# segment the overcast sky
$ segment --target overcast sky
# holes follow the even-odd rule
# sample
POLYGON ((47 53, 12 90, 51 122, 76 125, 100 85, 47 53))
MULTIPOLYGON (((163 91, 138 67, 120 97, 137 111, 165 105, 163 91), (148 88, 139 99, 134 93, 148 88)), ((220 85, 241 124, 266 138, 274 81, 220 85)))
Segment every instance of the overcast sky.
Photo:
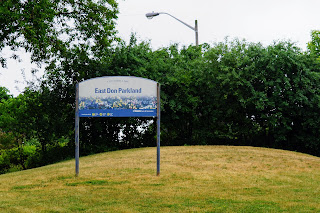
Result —
POLYGON ((150 20, 145 17, 145 14, 149 12, 166 12, 182 20, 190 25, 194 26, 194 22, 197 18, 199 29, 199 43, 210 43, 223 41, 226 36, 243 39, 254 42, 260 42, 266 45, 270 44, 275 40, 290 40, 296 42, 300 47, 305 49, 307 43, 310 39, 310 31, 316 29, 320 29, 320 15, 319 11, 320 5, 320 0, 218 0, 129 0, 119 2, 120 10, 117 29, 123 38, 128 39, 131 32, 136 32, 139 37, 143 40, 150 40, 153 48, 157 48, 169 45, 173 43, 179 43, 183 45, 194 44, 195 40, 194 32, 168 15, 162 14, 150 20))
MULTIPOLYGON (((145 17, 145 14, 151 12, 165 12, 175 16, 193 27, 195 20, 198 20, 199 34, 199 43, 211 43, 224 41, 224 37, 244 39, 250 42, 260 42, 265 45, 270 45, 273 41, 288 40, 294 42, 305 51, 307 42, 310 41, 310 34, 312 30, 320 29, 320 0, 220 0, 124 0, 119 0, 119 7, 120 13, 117 22, 117 29, 121 38, 128 41, 132 32, 138 36, 139 41, 145 40, 150 42, 153 49, 170 46, 169 45, 177 42, 181 45, 186 45, 195 44, 195 33, 189 28, 167 15, 162 14, 150 20, 145 17)), ((17 87, 22 91, 25 86, 21 83, 15 83, 15 81, 23 81, 23 77, 21 74, 21 69, 25 70, 27 79, 31 79, 30 71, 31 67, 26 55, 23 63, 11 61, 8 64, 8 69, 0 68, 0 86, 5 86, 15 95, 20 93, 15 87, 17 87)))

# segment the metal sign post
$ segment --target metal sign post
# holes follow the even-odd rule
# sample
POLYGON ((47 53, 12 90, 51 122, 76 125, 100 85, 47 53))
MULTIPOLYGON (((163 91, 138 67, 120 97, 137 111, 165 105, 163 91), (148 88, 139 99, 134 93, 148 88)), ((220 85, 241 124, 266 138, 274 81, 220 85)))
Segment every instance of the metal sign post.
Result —
POLYGON ((160 85, 158 82, 157 87, 157 176, 161 175, 160 174, 160 85))
POLYGON ((80 117, 157 117, 157 176, 160 175, 160 84, 152 80, 143 78, 127 76, 106 76, 86 80, 77 84, 76 87, 75 134, 75 167, 76 176, 79 176, 79 123, 80 117))
POLYGON ((75 173, 77 177, 79 174, 79 84, 76 84, 76 102, 75 119, 75 173))

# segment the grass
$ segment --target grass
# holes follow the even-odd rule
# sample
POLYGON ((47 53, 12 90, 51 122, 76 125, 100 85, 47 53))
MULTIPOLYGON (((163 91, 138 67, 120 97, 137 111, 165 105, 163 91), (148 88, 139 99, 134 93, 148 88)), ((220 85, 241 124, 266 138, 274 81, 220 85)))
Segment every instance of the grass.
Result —
POLYGON ((161 175, 156 177, 156 148, 144 148, 111 152, 80 158, 80 176, 76 178, 74 174, 74 161, 68 161, 35 169, 0 175, 0 212, 297 212, 320 212, 320 158, 304 154, 280 150, 262 148, 223 146, 185 146, 181 147, 161 147, 161 175))

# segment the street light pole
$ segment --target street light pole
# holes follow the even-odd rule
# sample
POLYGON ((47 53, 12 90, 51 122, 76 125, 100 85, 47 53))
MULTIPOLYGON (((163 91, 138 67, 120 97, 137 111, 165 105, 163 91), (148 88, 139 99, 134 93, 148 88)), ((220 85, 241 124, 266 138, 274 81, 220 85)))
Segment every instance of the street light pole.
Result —
POLYGON ((146 16, 148 19, 152 19, 154 17, 159 15, 160 14, 165 14, 170 16, 186 26, 195 31, 195 36, 196 46, 198 46, 198 24, 196 19, 195 22, 195 27, 193 27, 179 19, 168 13, 162 12, 157 12, 159 13, 153 12, 151 13, 147 13, 146 16))
POLYGON ((196 45, 198 48, 198 23, 196 19, 195 21, 195 33, 196 45))

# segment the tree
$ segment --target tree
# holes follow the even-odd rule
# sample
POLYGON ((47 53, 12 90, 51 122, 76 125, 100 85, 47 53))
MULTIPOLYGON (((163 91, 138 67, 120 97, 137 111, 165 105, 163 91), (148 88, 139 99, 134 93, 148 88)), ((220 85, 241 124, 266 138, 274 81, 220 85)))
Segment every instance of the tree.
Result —
POLYGON ((16 135, 19 135, 30 136, 33 132, 31 127, 33 126, 33 117, 28 114, 30 113, 27 113, 28 107, 27 101, 27 97, 21 94, 19 96, 15 98, 11 98, 0 103, 0 129, 1 129, 6 132, 12 132, 16 135))
MULTIPOLYGON (((42 62, 56 56, 65 57, 71 49, 78 49, 84 51, 91 56, 95 56, 104 51, 104 48, 110 45, 114 38, 115 31, 114 28, 114 21, 118 12, 117 7, 117 3, 113 0, 35 0, 10 0, 6 1, 0 1, 0 52, 6 47, 10 47, 13 51, 23 48, 32 54, 31 59, 32 62, 42 62)), ((6 66, 6 59, 0 55, 0 62, 3 68, 6 66)), ((16 58, 19 56, 15 55, 12 57, 16 58)))
POLYGON ((204 132, 209 132, 212 138, 230 139, 229 143, 273 147, 300 151, 319 155, 320 151, 317 147, 320 143, 317 135, 320 133, 318 126, 320 116, 318 111, 320 92, 318 87, 319 81, 319 67, 312 56, 304 53, 291 42, 280 42, 264 47, 260 44, 256 44, 239 41, 233 41, 228 43, 221 43, 205 52, 206 74, 202 76, 202 83, 206 85, 206 89, 201 98, 204 104, 202 111, 206 114, 201 118, 204 132))
POLYGON ((7 88, 3 87, 0 87, 0 103, 2 100, 6 100, 12 97, 12 95, 9 95, 9 91, 10 92, 7 88))
POLYGON ((311 40, 308 44, 308 49, 312 57, 313 56, 315 57, 318 58, 319 61, 320 59, 320 31, 315 30, 311 32, 311 40))
MULTIPOLYGON (((30 108, 29 113, 34 115, 34 130, 36 137, 40 139, 41 144, 47 144, 62 136, 69 138, 73 138, 74 132, 75 86, 78 81, 101 76, 112 75, 135 75, 136 69, 138 64, 140 69, 143 69, 143 64, 134 63, 134 58, 141 62, 144 55, 144 46, 132 47, 122 47, 119 43, 119 48, 104 50, 106 54, 103 60, 98 60, 88 57, 88 55, 81 51, 74 50, 71 57, 67 57, 58 64, 47 68, 46 79, 42 82, 40 87, 34 87, 25 93, 30 101, 30 108), (122 60, 124 57, 131 58, 127 61, 122 60), (123 67, 123 72, 120 71, 121 67, 123 67), (127 65, 130 69, 125 69, 127 65)), ((80 129, 84 133, 80 135, 83 142, 81 146, 82 153, 92 153, 98 150, 102 151, 107 148, 127 148, 135 146, 142 146, 137 143, 129 140, 128 138, 135 138, 128 135, 123 140, 129 141, 120 144, 118 135, 122 127, 127 126, 133 126, 138 129, 139 124, 144 123, 146 119, 133 120, 123 119, 98 119, 82 118, 80 129)))

